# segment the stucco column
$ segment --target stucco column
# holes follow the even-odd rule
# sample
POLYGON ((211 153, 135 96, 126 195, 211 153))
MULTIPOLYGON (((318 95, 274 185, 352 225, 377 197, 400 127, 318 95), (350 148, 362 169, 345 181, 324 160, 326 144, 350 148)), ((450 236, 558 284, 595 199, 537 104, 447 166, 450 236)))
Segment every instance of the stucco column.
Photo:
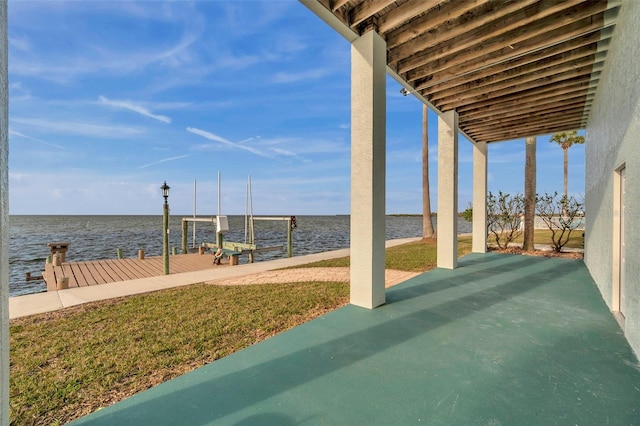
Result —
POLYGON ((351 250, 350 283, 350 299, 352 304, 368 308, 373 308, 385 302, 384 266, 385 262, 385 148, 386 114, 386 42, 374 31, 370 31, 359 38, 352 43, 351 54, 352 67, 351 74, 351 193, 350 244, 351 250))
POLYGON ((438 203, 437 226, 437 266, 442 268, 453 269, 457 267, 457 229, 458 209, 457 205, 458 191, 458 114, 453 110, 439 115, 438 122, 438 203))
POLYGON ((487 188, 487 142, 478 142, 473 145, 473 206, 472 251, 476 253, 486 253, 487 249, 487 214, 486 210, 487 188))
POLYGON ((8 62, 7 1, 0 1, 0 320, 1 324, 0 333, 0 425, 9 425, 9 310, 8 297, 9 293, 8 274, 9 213, 8 196, 8 62))

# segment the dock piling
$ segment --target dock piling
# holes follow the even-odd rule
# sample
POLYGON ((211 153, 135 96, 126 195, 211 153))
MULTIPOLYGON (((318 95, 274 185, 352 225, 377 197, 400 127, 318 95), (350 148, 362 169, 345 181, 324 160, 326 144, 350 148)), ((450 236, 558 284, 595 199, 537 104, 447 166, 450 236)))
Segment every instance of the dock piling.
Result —
POLYGON ((140 260, 144 260, 145 256, 145 251, 143 249, 139 249, 138 252, 138 259, 140 260))
POLYGON ((122 249, 121 248, 117 248, 116 251, 117 257, 118 259, 122 259, 123 257, 122 249))
POLYGON ((56 287, 57 290, 69 289, 69 278, 64 276, 61 276, 57 278, 56 287))

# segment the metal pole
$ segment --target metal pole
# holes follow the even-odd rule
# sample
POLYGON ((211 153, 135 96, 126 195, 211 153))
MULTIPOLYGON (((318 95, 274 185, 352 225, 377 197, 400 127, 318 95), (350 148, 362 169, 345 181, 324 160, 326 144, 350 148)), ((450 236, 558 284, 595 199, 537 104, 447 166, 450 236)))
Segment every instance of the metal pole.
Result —
POLYGON ((165 202, 163 206, 163 257, 164 275, 169 275, 169 206, 165 198, 165 202))

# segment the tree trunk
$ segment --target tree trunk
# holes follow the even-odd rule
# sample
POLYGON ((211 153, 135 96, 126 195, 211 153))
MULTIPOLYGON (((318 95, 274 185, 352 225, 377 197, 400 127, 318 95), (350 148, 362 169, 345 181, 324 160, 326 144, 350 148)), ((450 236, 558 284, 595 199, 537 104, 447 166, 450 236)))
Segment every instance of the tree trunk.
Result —
POLYGON ((428 152, 428 107, 423 104, 422 119, 422 128, 423 132, 422 137, 422 174, 423 196, 423 238, 433 238, 435 234, 431 215, 430 200, 429 175, 428 152))
POLYGON ((530 251, 534 250, 534 231, 536 196, 536 137, 530 137, 525 139, 526 152, 525 165, 524 205, 524 231, 523 250, 530 251))

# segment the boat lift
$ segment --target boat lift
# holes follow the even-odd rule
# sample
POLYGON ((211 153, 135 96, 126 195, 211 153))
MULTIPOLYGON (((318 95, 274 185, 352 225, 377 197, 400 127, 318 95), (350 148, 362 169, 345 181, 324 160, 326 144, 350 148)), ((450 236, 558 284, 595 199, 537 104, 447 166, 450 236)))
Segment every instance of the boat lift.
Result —
POLYGON ((254 263, 254 254, 272 251, 283 250, 283 245, 263 247, 259 248, 255 245, 254 230, 254 221, 282 221, 287 222, 287 256, 292 258, 293 252, 293 230, 297 227, 296 216, 288 216, 281 217, 277 216, 253 217, 251 177, 248 177, 247 188, 247 194, 245 208, 245 243, 225 241, 223 235, 229 231, 228 217, 220 214, 220 173, 218 173, 218 215, 214 217, 196 217, 196 210, 195 199, 196 195, 195 180, 194 181, 194 212, 193 217, 182 217, 182 254, 188 253, 187 244, 189 222, 193 222, 193 245, 194 249, 196 245, 195 236, 195 226, 196 222, 200 222, 211 223, 216 230, 216 243, 210 243, 202 242, 199 248, 200 254, 206 249, 215 249, 222 248, 231 259, 230 263, 237 264, 238 256, 242 254, 249 254, 249 263, 254 263))
MULTIPOLYGON (((187 244, 188 230, 189 223, 194 223, 198 222, 211 223, 216 230, 216 243, 208 243, 204 242, 199 246, 205 249, 216 249, 221 248, 231 253, 226 253, 233 255, 248 254, 250 263, 254 262, 254 254, 280 250, 283 250, 283 245, 270 246, 258 248, 253 242, 244 243, 228 241, 224 241, 223 236, 229 229, 227 216, 218 216, 214 217, 182 217, 182 253, 185 254, 188 252, 187 244)), ((272 217, 250 217, 251 241, 253 241, 253 221, 282 221, 287 223, 287 256, 292 258, 293 252, 293 230, 297 227, 296 216, 272 217)))

